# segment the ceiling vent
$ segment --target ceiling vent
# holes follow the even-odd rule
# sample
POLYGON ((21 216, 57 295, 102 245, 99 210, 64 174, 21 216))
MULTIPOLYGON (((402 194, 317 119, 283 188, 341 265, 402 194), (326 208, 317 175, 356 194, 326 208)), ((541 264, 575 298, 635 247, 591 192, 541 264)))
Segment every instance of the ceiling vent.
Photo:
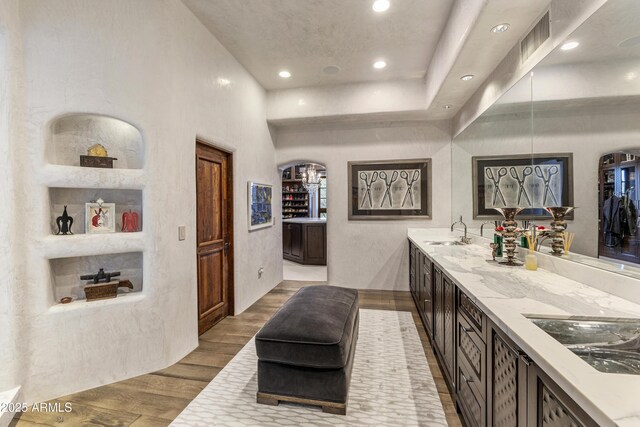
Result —
POLYGON ((550 37, 550 25, 549 12, 547 11, 520 43, 521 61, 524 62, 550 37))

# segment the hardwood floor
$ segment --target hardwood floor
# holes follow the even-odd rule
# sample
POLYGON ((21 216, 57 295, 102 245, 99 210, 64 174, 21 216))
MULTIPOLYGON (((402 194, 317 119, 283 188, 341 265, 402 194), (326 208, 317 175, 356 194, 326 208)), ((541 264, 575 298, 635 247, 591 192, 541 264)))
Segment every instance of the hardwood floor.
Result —
MULTIPOLYGON (((251 338, 285 301, 301 287, 311 283, 284 281, 240 315, 226 318, 201 336, 198 348, 174 365, 160 371, 86 391, 62 397, 51 402, 72 403, 73 411, 67 414, 32 412, 24 413, 13 421, 11 426, 85 426, 90 425, 147 427, 166 426, 183 410, 251 338)), ((360 291, 360 308, 406 311, 412 312, 423 346, 428 363, 436 383, 449 426, 462 426, 425 331, 409 292, 391 291, 360 291)))

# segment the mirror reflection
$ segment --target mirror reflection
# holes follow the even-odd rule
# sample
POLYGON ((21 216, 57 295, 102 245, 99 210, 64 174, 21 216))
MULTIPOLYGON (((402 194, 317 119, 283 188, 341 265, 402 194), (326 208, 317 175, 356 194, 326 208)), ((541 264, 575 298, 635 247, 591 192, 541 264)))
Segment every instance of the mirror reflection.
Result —
MULTIPOLYGON (((472 179, 472 158, 482 156, 509 156, 513 158, 530 155, 532 171, 522 166, 511 175, 509 166, 503 175, 501 193, 509 204, 520 207, 570 206, 576 208, 572 216, 567 216, 567 231, 574 235, 569 254, 564 258, 627 274, 640 274, 640 241, 638 234, 638 198, 636 176, 640 159, 640 1, 620 0, 606 3, 515 86, 478 119, 454 139, 452 146, 453 163, 470 167, 454 168, 453 189, 460 197, 453 197, 452 215, 457 219, 461 213, 478 233, 481 224, 486 220, 474 206, 473 199, 487 202, 477 194, 489 192, 492 203, 496 186, 491 182, 477 182, 472 179), (547 158, 540 169, 536 171, 536 158, 547 158), (563 169, 558 163, 564 156, 570 160, 563 169)), ((539 216, 536 209, 518 216, 520 223, 527 219, 548 228, 552 219, 551 215, 539 216)), ((552 249, 547 241, 541 251, 549 253, 552 249)), ((503 202, 498 192, 498 203, 503 202)))

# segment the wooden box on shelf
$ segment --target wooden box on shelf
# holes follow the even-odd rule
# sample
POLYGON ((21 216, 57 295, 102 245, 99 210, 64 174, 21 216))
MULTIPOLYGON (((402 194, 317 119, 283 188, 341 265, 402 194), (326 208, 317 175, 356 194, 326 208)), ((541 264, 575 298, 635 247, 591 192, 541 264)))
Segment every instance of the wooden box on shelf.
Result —
POLYGON ((113 168, 113 161, 118 159, 113 157, 92 156, 86 155, 80 155, 80 165, 83 167, 106 168, 113 168))
POLYGON ((122 287, 125 287, 132 290, 134 285, 128 280, 114 280, 107 283, 100 283, 96 284, 90 283, 86 285, 84 289, 87 301, 92 301, 105 299, 116 298, 118 289, 122 287))

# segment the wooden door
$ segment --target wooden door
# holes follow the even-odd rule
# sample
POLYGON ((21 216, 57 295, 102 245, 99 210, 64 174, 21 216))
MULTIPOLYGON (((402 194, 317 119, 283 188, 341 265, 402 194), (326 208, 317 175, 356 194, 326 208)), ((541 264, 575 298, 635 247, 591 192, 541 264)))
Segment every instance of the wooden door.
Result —
POLYGON ((283 224, 283 255, 291 255, 291 224, 283 224))
POLYGON ((196 147, 197 223, 197 262, 198 284, 198 328, 200 335, 225 317, 233 313, 233 294, 232 241, 233 237, 232 226, 232 190, 231 156, 198 141, 196 147))
POLYGON ((290 224, 291 252, 290 251, 291 257, 301 261, 303 258, 303 243, 302 228, 302 224, 295 224, 290 224))

